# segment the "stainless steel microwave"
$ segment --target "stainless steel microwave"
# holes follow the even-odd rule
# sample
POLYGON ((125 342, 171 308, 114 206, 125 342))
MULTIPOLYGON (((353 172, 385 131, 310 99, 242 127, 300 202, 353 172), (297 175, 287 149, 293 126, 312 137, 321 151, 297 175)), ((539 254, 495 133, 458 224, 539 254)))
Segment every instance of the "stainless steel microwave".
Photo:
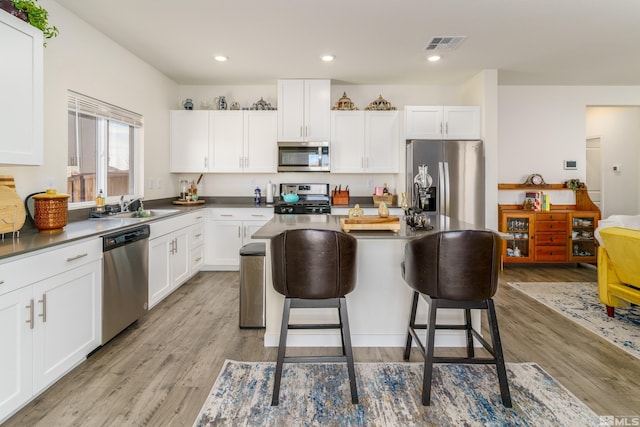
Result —
POLYGON ((315 142, 286 142, 278 141, 278 172, 330 172, 329 141, 315 142))

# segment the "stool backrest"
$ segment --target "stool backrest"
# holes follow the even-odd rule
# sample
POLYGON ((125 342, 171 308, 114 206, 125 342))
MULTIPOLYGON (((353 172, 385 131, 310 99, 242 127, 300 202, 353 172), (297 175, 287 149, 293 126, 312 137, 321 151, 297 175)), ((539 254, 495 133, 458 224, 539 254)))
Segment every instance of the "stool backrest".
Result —
POLYGON ((356 265, 357 243, 354 237, 342 232, 327 230, 305 229, 288 230, 272 238, 271 243, 272 275, 274 289, 279 293, 288 297, 310 299, 325 299, 342 297, 350 292, 355 288, 356 280, 356 265))
POLYGON ((487 230, 462 230, 439 232, 412 240, 405 246, 404 273, 405 282, 416 290, 431 297, 462 301, 481 301, 492 297, 497 290, 499 275, 499 263, 501 251, 501 240, 497 233, 487 230))

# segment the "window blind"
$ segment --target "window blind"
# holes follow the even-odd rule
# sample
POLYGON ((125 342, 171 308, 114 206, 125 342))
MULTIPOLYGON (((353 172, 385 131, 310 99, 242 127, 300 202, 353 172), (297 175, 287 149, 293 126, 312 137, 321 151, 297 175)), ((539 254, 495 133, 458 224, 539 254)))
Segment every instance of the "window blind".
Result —
POLYGON ((143 119, 142 115, 136 113, 76 92, 68 90, 68 110, 81 114, 122 122, 134 127, 139 128, 143 126, 143 119))

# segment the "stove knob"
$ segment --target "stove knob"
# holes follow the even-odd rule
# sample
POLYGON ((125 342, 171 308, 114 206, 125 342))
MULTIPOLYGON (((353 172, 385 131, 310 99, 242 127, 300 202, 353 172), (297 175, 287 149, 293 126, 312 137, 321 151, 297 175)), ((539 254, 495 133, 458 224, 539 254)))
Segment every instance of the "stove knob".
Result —
POLYGON ((289 214, 293 213, 293 207, 288 207, 286 208, 285 208, 287 213, 291 213, 289 214))

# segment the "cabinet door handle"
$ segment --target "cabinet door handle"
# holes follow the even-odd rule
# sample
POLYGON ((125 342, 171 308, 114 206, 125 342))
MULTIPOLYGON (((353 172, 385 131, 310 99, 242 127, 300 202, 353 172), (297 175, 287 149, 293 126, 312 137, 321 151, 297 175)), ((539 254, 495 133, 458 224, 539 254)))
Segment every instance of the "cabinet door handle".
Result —
POLYGON ((199 257, 197 258, 196 258, 195 262, 197 263, 201 261, 201 259, 203 258, 199 257))
POLYGON ((29 320, 25 321, 30 325, 30 329, 34 329, 34 301, 35 300, 31 299, 29 305, 25 306, 25 308, 29 309, 29 320))
POLYGON ((222 214, 219 216, 226 217, 233 217, 233 214, 222 214))
POLYGON ((303 135, 303 128, 304 127, 300 126, 300 137, 304 136, 303 135))
POLYGON ((3 285, 5 283, 4 280, 0 280, 0 285, 3 285))
POLYGON ((243 164, 243 157, 241 157, 243 156, 239 157, 239 168, 242 168, 243 164))
POLYGON ((196 220, 200 220, 203 219, 203 216, 198 216, 197 215, 196 220))
POLYGON ((178 242, 177 238, 174 239, 175 249, 175 253, 178 253, 178 242))
POLYGON ((88 255, 88 253, 83 253, 85 254, 80 254, 73 257, 71 257, 67 258, 67 262, 71 262, 78 259, 82 258, 88 255))
POLYGON ((308 136, 310 133, 310 126, 305 125, 305 137, 309 137, 308 136))
POLYGON ((250 216, 255 217, 264 217, 264 215, 262 214, 253 214, 250 216))
POLYGON ((449 135, 448 134, 448 123, 447 121, 445 128, 445 134, 449 135))
POLYGON ((196 238, 199 238, 203 235, 200 233, 195 235, 196 238))
POLYGON ((440 126, 440 134, 444 133, 443 132, 443 125, 441 121, 440 126))
POLYGON ((46 303, 46 294, 43 293, 42 298, 42 299, 37 302, 42 303, 42 313, 37 316, 42 317, 43 324, 44 323, 46 323, 46 312, 47 308, 46 303))

